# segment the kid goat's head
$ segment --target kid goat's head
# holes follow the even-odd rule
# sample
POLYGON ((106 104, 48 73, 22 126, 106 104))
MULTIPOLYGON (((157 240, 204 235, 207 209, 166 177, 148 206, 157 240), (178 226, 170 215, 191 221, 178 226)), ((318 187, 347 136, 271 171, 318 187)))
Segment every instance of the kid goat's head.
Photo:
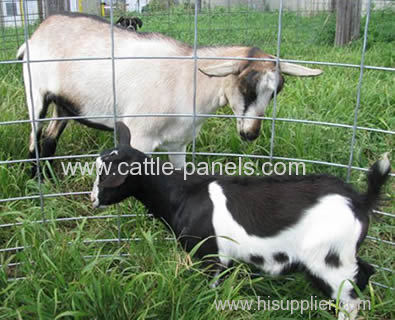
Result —
POLYGON ((130 132, 127 126, 121 122, 117 122, 116 127, 118 139, 118 146, 119 147, 103 151, 96 160, 96 166, 97 174, 91 194, 91 199, 94 208, 101 207, 117 203, 128 197, 132 193, 133 184, 126 183, 126 179, 131 179, 134 177, 129 174, 132 169, 131 164, 144 161, 146 157, 144 154, 130 146, 130 132))
MULTIPOLYGON (((284 79, 281 73, 297 76, 317 76, 321 74, 322 70, 309 68, 294 64, 284 62, 280 62, 280 72, 276 72, 276 63, 273 61, 243 61, 237 60, 218 63, 198 69, 208 77, 225 77, 233 74, 230 84, 226 89, 225 95, 235 115, 250 117, 260 117, 264 116, 264 112, 274 95, 275 89, 278 93, 283 89, 284 79)), ((261 125, 261 119, 241 118, 237 118, 237 125, 238 131, 242 138, 248 140, 253 140, 258 137, 261 125)), ((248 58, 257 58, 276 59, 273 56, 266 54, 258 48, 251 48, 247 55, 248 58)))

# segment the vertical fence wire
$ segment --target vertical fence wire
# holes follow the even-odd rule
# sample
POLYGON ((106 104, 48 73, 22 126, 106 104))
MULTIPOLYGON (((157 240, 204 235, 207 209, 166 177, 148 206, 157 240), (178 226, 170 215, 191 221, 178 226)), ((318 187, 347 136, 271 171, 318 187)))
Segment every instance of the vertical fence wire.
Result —
POLYGON ((46 219, 44 208, 44 199, 42 189, 42 183, 41 170, 39 150, 39 145, 38 134, 41 129, 36 127, 42 125, 42 123, 36 121, 35 107, 35 103, 33 95, 32 84, 32 79, 30 59, 29 34, 28 21, 28 17, 27 0, 23 0, 22 3, 23 8, 24 30, 24 35, 26 50, 25 48, 26 66, 28 77, 29 87, 29 91, 28 95, 25 100, 30 99, 31 105, 31 118, 32 132, 34 136, 33 142, 34 146, 35 160, 36 160, 39 195, 40 207, 44 223, 46 219))
POLYGON ((273 158, 274 145, 275 133, 275 127, 277 108, 277 83, 279 79, 280 73, 279 75, 280 69, 279 61, 281 52, 280 49, 281 45, 282 25, 283 0, 280 0, 280 5, 278 15, 278 22, 277 43, 276 62, 275 77, 275 81, 276 83, 274 92, 273 103, 272 119, 271 128, 270 151, 270 162, 272 162, 273 158))
POLYGON ((113 0, 111 0, 110 3, 110 26, 111 48, 111 61, 112 83, 113 105, 113 121, 114 127, 113 131, 114 137, 113 135, 114 144, 115 148, 117 145, 117 130, 116 126, 117 118, 117 106, 116 87, 116 83, 115 62, 115 53, 114 26, 113 5, 113 0))
POLYGON ((358 112, 360 107, 360 103, 362 83, 364 71, 365 57, 366 50, 367 40, 368 29, 370 16, 371 0, 368 1, 366 21, 365 25, 364 36, 362 51, 361 56, 360 71, 358 83, 357 88, 357 96, 356 105, 354 113, 354 119, 352 133, 352 138, 350 144, 350 153, 346 180, 348 183, 350 179, 354 152, 354 148, 356 137, 357 126, 358 118, 358 112))
MULTIPOLYGON (((113 126, 114 124, 113 133, 113 137, 114 145, 116 148, 118 143, 117 138, 117 130, 116 126, 117 118, 117 108, 116 85, 116 77, 115 54, 115 50, 114 27, 114 16, 113 9, 114 7, 113 0, 110 0, 110 26, 111 48, 111 61, 112 83, 113 105, 113 126)), ((118 214, 116 224, 117 222, 117 227, 118 245, 120 248, 121 244, 121 214, 118 214)))
MULTIPOLYGON (((20 44, 19 37, 19 32, 18 34, 16 27, 15 29, 16 38, 17 42, 17 46, 21 45, 20 44)), ((27 18, 27 12, 25 16, 25 14, 26 10, 23 10, 24 14, 23 12, 23 17, 24 21, 27 21, 26 16, 27 18)), ((16 14, 14 14, 14 18, 13 18, 15 26, 17 25, 16 14)), ((24 0, 22 5, 25 6, 25 2, 24 0)), ((26 42, 26 37, 25 40, 26 42)))
POLYGON ((196 106, 197 84, 197 70, 198 58, 197 54, 198 32, 198 6, 195 1, 194 16, 194 32, 193 55, 193 64, 194 62, 193 69, 193 120, 192 118, 193 124, 193 129, 192 136, 193 134, 192 149, 192 159, 193 163, 195 163, 196 153, 196 106))

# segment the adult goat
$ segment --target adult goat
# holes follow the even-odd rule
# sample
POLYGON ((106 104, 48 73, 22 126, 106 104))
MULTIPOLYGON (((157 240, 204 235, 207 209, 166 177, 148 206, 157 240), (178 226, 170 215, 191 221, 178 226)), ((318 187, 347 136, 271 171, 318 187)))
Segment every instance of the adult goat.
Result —
MULTIPOLYGON (((120 58, 115 61, 116 112, 118 116, 145 114, 173 114, 168 116, 128 117, 123 120, 133 133, 135 147, 144 152, 150 152, 159 147, 170 152, 185 152, 187 145, 199 131, 206 117, 197 117, 194 124, 193 117, 179 116, 175 118, 174 114, 193 114, 194 72, 193 47, 158 33, 138 33, 114 26, 115 57, 120 58), (168 56, 182 59, 160 59, 168 56), (138 59, 122 59, 127 57, 133 57, 138 59), (142 57, 153 57, 153 59, 142 59, 142 57)), ((83 116, 77 120, 92 127, 111 130, 114 126, 113 109, 112 62, 108 58, 111 54, 110 24, 104 19, 89 15, 75 14, 52 15, 41 23, 28 42, 30 60, 48 60, 101 57, 101 60, 59 61, 31 63, 29 79, 28 65, 24 63, 24 80, 30 119, 43 119, 51 102, 56 104, 52 117, 83 116)), ((282 73, 297 76, 318 76, 322 71, 318 69, 312 69, 295 64, 280 62, 278 73, 274 61, 239 60, 216 61, 208 59, 198 60, 196 112, 203 114, 215 113, 218 108, 229 104, 236 116, 245 116, 237 119, 237 128, 242 138, 252 140, 258 137, 262 121, 253 117, 263 116, 275 90, 280 93, 284 82, 282 73)), ((40 145, 43 121, 33 122, 29 145, 30 157, 34 158, 36 136, 41 157, 51 157, 55 152, 57 141, 66 125, 67 119, 51 120, 40 145)), ((198 48, 197 55, 203 57, 275 58, 254 47, 226 46, 198 48)), ((171 162, 180 168, 184 165, 186 155, 178 154, 169 156, 171 162)), ((27 59, 27 46, 23 43, 17 54, 18 60, 27 59)))

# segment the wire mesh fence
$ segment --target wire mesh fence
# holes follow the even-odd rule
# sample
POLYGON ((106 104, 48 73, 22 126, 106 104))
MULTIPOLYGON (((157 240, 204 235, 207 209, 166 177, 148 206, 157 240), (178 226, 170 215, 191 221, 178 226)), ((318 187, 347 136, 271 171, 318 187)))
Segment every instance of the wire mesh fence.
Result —
MULTIPOLYGON (((46 1, 28 0, 0 0, 0 57, 1 75, 7 80, 21 63, 27 65, 27 75, 31 81, 30 66, 36 63, 63 61, 79 61, 106 60, 111 61, 112 75, 111 79, 113 106, 112 114, 89 115, 89 119, 111 118, 114 122, 127 117, 139 117, 145 120, 154 117, 180 117, 193 119, 193 132, 197 132, 195 120, 199 118, 231 120, 244 117, 264 120, 270 128, 266 137, 270 144, 264 154, 241 153, 236 150, 229 152, 215 152, 211 150, 198 150, 196 134, 187 152, 151 152, 155 155, 185 154, 193 160, 197 157, 220 157, 258 159, 267 159, 271 161, 299 161, 327 168, 345 169, 346 180, 351 180, 353 172, 367 171, 367 167, 355 162, 355 152, 359 132, 368 132, 373 135, 385 136, 384 141, 391 141, 395 132, 390 126, 358 125, 364 97, 364 79, 373 75, 366 72, 384 73, 388 74, 395 71, 393 65, 375 65, 375 52, 368 52, 368 39, 374 39, 377 28, 370 20, 372 13, 379 14, 383 17, 393 15, 393 1, 363 1, 362 11, 363 15, 362 37, 358 44, 361 52, 357 55, 336 56, 336 61, 327 61, 325 54, 318 55, 319 59, 305 59, 314 44, 333 44, 335 17, 333 1, 312 2, 308 1, 225 1, 204 1, 194 2, 152 1, 147 3, 114 1, 96 2, 86 9, 89 13, 105 16, 111 22, 111 31, 108 35, 112 48, 106 57, 80 57, 56 60, 31 60, 28 53, 24 62, 15 58, 16 51, 31 35, 40 23, 51 13, 67 11, 83 11, 81 4, 76 1, 53 1, 50 6, 46 1), (198 60, 272 60, 278 65, 280 61, 352 70, 355 84, 353 113, 345 116, 342 123, 325 118, 314 119, 307 114, 305 118, 279 116, 277 95, 275 91, 271 113, 261 117, 238 116, 224 113, 212 114, 199 113, 196 109, 198 60), (193 92, 189 113, 174 113, 118 114, 115 76, 117 71, 116 64, 118 60, 141 59, 193 60, 193 92), (115 56, 114 21, 121 15, 138 15, 143 21, 143 31, 160 32, 191 45, 193 54, 187 56, 169 56, 119 57, 115 56), (345 130, 344 140, 333 142, 342 144, 348 151, 342 162, 325 159, 308 158, 308 154, 283 154, 277 149, 282 141, 276 140, 279 126, 284 124, 317 127, 326 130, 345 130), (265 51, 276 55, 276 59, 266 59, 239 57, 203 57, 198 55, 198 47, 204 45, 222 45, 241 44, 253 47, 258 43, 264 43, 265 51), (131 14, 127 10, 127 6, 136 9, 131 14)), ((39 201, 41 217, 32 223, 44 224, 49 221, 64 222, 87 220, 110 220, 117 230, 117 237, 109 238, 86 239, 85 243, 122 243, 136 241, 140 238, 125 237, 121 229, 124 219, 135 218, 136 214, 120 214, 48 217, 46 213, 46 200, 61 197, 71 197, 79 199, 89 194, 90 190, 64 190, 60 192, 49 192, 39 174, 34 189, 0 196, 0 209, 3 204, 30 200, 39 201)), ((47 160, 95 159, 97 152, 46 157, 40 157, 36 142, 35 158, 12 158, 5 152, 1 152, 0 165, 5 168, 35 163, 40 171, 47 160)), ((369 241, 374 242, 391 250, 394 244, 391 228, 395 214, 385 211, 375 211, 385 219, 385 232, 378 231, 368 236, 369 241)), ((52 117, 41 119, 29 119, 25 118, 0 118, 0 129, 4 135, 10 127, 54 120, 77 120, 87 118, 83 116, 52 117)), ((11 208, 4 206, 1 210, 4 214, 0 226, 0 231, 24 225, 24 221, 9 219, 6 212, 11 208)), ((13 254, 26 248, 6 239, 0 239, 4 247, 0 248, 0 255, 13 254)), ((393 274, 393 269, 380 261, 373 261, 381 272, 393 274)), ((6 264, 10 268, 18 267, 18 261, 6 264)), ((34 108, 32 94, 28 92, 25 99, 31 99, 34 108)), ((378 286, 389 288, 384 283, 373 282, 378 286)), ((381 143, 382 148, 388 147, 381 143)))

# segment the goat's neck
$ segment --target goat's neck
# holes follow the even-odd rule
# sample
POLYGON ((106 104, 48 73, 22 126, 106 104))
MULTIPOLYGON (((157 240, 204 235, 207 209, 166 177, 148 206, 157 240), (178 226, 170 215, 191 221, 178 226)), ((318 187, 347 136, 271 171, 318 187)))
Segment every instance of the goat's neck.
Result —
MULTIPOLYGON (((235 76, 231 75, 224 77, 210 77, 199 71, 198 72, 197 112, 202 113, 213 113, 218 109, 224 106, 228 103, 228 99, 225 93, 231 91, 235 76)), ((205 48, 198 49, 198 56, 203 57, 245 57, 249 49, 248 47, 209 47, 205 48)), ((226 61, 218 60, 199 60, 198 64, 198 68, 203 68, 210 65, 223 63, 226 61)))
MULTIPOLYGON (((148 167, 148 172, 142 172, 142 175, 133 175, 133 196, 144 204, 155 217, 162 218, 168 222, 171 226, 172 216, 179 206, 181 202, 182 190, 185 182, 182 175, 175 173, 171 175, 163 175, 162 166, 158 159, 146 158, 148 162, 153 164, 148 167)), ((143 171, 144 171, 144 165, 142 165, 143 171)))

